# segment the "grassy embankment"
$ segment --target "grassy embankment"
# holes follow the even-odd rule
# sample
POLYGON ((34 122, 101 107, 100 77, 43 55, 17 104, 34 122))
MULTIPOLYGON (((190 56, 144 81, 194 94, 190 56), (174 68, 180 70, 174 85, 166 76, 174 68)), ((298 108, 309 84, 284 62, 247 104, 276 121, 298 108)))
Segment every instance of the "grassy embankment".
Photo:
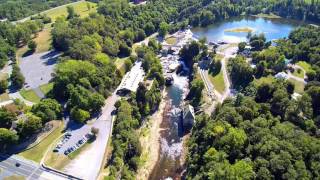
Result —
POLYGON ((62 131, 64 127, 62 122, 56 122, 56 124, 58 127, 49 135, 42 140, 39 144, 32 148, 23 152, 22 152, 18 154, 24 157, 24 158, 32 160, 38 162, 42 161, 41 160, 48 148, 56 139, 58 137, 62 134, 62 131))

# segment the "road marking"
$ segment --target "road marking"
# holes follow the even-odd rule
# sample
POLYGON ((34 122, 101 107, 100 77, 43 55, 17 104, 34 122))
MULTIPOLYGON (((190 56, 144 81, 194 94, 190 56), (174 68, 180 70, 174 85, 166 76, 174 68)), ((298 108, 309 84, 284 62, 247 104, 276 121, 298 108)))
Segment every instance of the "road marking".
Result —
POLYGON ((10 171, 18 171, 22 173, 24 173, 24 174, 26 177, 29 173, 28 174, 29 170, 22 168, 17 168, 16 166, 6 163, 3 162, 1 163, 6 165, 1 167, 6 167, 6 169, 8 169, 10 171))
POLYGON ((9 168, 5 166, 2 166, 0 163, 0 167, 9 172, 14 173, 12 174, 17 174, 22 176, 26 176, 26 175, 18 171, 13 171, 9 168))
POLYGON ((36 168, 36 169, 31 172, 31 173, 27 178, 27 179, 31 179, 31 176, 40 168, 36 168))

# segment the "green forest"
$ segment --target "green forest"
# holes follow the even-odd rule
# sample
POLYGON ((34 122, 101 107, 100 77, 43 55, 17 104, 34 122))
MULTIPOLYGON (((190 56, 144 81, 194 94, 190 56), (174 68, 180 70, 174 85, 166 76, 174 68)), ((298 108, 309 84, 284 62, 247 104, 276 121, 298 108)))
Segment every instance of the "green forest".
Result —
POLYGON ((0 0, 0 19, 7 19, 11 21, 14 21, 25 18, 25 17, 36 14, 42 11, 46 10, 62 5, 73 2, 75 2, 78 0, 50 0, 46 1, 40 0, 25 0, 21 1, 17 0, 0 0))
MULTIPOLYGON (((157 32, 163 37, 168 33, 172 33, 188 27, 207 26, 232 17, 256 15, 261 13, 277 15, 281 17, 318 23, 320 22, 320 2, 315 0, 182 0, 149 0, 147 4, 134 6, 126 0, 95 0, 98 4, 97 13, 90 13, 89 17, 81 18, 69 9, 67 18, 57 18, 53 24, 51 34, 53 48, 63 53, 55 70, 52 81, 53 87, 47 98, 27 110, 18 102, 14 102, 20 109, 14 113, 0 108, 0 150, 5 148, 36 133, 50 120, 61 118, 63 110, 59 102, 66 103, 66 111, 74 119, 83 124, 98 113, 106 100, 119 85, 124 74, 115 65, 116 60, 125 58, 126 72, 138 60, 142 60, 142 66, 146 73, 146 79, 152 81, 151 88, 140 82, 137 92, 116 103, 117 113, 113 129, 111 158, 108 163, 110 174, 106 179, 135 179, 135 173, 140 165, 141 146, 136 131, 151 114, 157 110, 161 99, 161 92, 165 83, 162 67, 158 55, 162 46, 154 39, 150 39, 149 43, 135 49, 134 44, 157 32), (10 124, 16 120, 20 111, 26 111, 29 121, 18 124, 17 132, 10 130, 10 124)), ((239 55, 229 60, 228 69, 233 88, 240 93, 234 98, 226 100, 217 106, 211 115, 198 114, 187 145, 189 150, 186 162, 186 179, 320 179, 320 171, 320 28, 308 25, 292 30, 288 38, 279 40, 272 46, 263 35, 250 35, 248 44, 239 44, 239 55), (312 67, 307 71, 308 81, 300 98, 293 98, 295 87, 291 82, 280 81, 258 84, 254 80, 273 75, 286 69, 285 64, 286 60, 307 62, 312 67), (253 52, 251 61, 257 65, 253 69, 240 54, 245 45, 251 45, 253 52)), ((0 22, 0 69, 10 60, 14 61, 13 70, 10 80, 16 89, 22 89, 24 80, 16 61, 16 50, 26 45, 35 48, 32 40, 44 27, 43 21, 35 20, 14 24, 10 22, 35 14, 47 9, 72 2, 71 0, 48 1, 32 0, 23 1, 9 0, 0 0, 0 18, 10 20, 5 22, 0 22)), ((190 69, 202 58, 208 56, 208 49, 204 40, 185 45, 179 53, 190 69)), ((190 92, 187 98, 194 107, 200 107, 202 100, 203 82, 195 78, 190 82, 190 92)), ((9 86, 8 80, 0 81, 0 89, 3 93, 9 86)), ((210 68, 213 72, 222 67, 220 62, 213 61, 210 68)), ((214 59, 216 54, 209 54, 214 59)), ((191 79, 196 75, 190 74, 191 79)))

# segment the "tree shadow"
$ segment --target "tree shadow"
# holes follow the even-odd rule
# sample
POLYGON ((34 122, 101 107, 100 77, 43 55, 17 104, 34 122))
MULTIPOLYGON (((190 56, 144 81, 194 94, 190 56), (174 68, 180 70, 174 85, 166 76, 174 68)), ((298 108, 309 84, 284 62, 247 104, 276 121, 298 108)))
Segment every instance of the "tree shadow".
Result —
POLYGON ((45 60, 45 64, 49 66, 49 65, 53 65, 57 63, 59 55, 60 55, 60 52, 54 50, 52 51, 51 51, 40 57, 40 59, 45 60))
POLYGON ((25 52, 22 56, 22 57, 26 57, 31 55, 36 51, 32 50, 29 50, 25 52))

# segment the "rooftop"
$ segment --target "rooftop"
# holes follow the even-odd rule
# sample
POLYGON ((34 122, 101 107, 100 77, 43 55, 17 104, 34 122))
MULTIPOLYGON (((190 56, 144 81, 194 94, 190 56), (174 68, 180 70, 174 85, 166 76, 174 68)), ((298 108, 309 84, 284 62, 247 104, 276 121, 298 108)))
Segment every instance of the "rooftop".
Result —
POLYGON ((144 75, 144 71, 141 66, 142 64, 142 62, 140 60, 138 63, 137 61, 133 67, 132 67, 130 71, 126 73, 119 87, 119 90, 128 90, 132 92, 136 92, 137 88, 138 88, 139 84, 143 79, 144 75))

